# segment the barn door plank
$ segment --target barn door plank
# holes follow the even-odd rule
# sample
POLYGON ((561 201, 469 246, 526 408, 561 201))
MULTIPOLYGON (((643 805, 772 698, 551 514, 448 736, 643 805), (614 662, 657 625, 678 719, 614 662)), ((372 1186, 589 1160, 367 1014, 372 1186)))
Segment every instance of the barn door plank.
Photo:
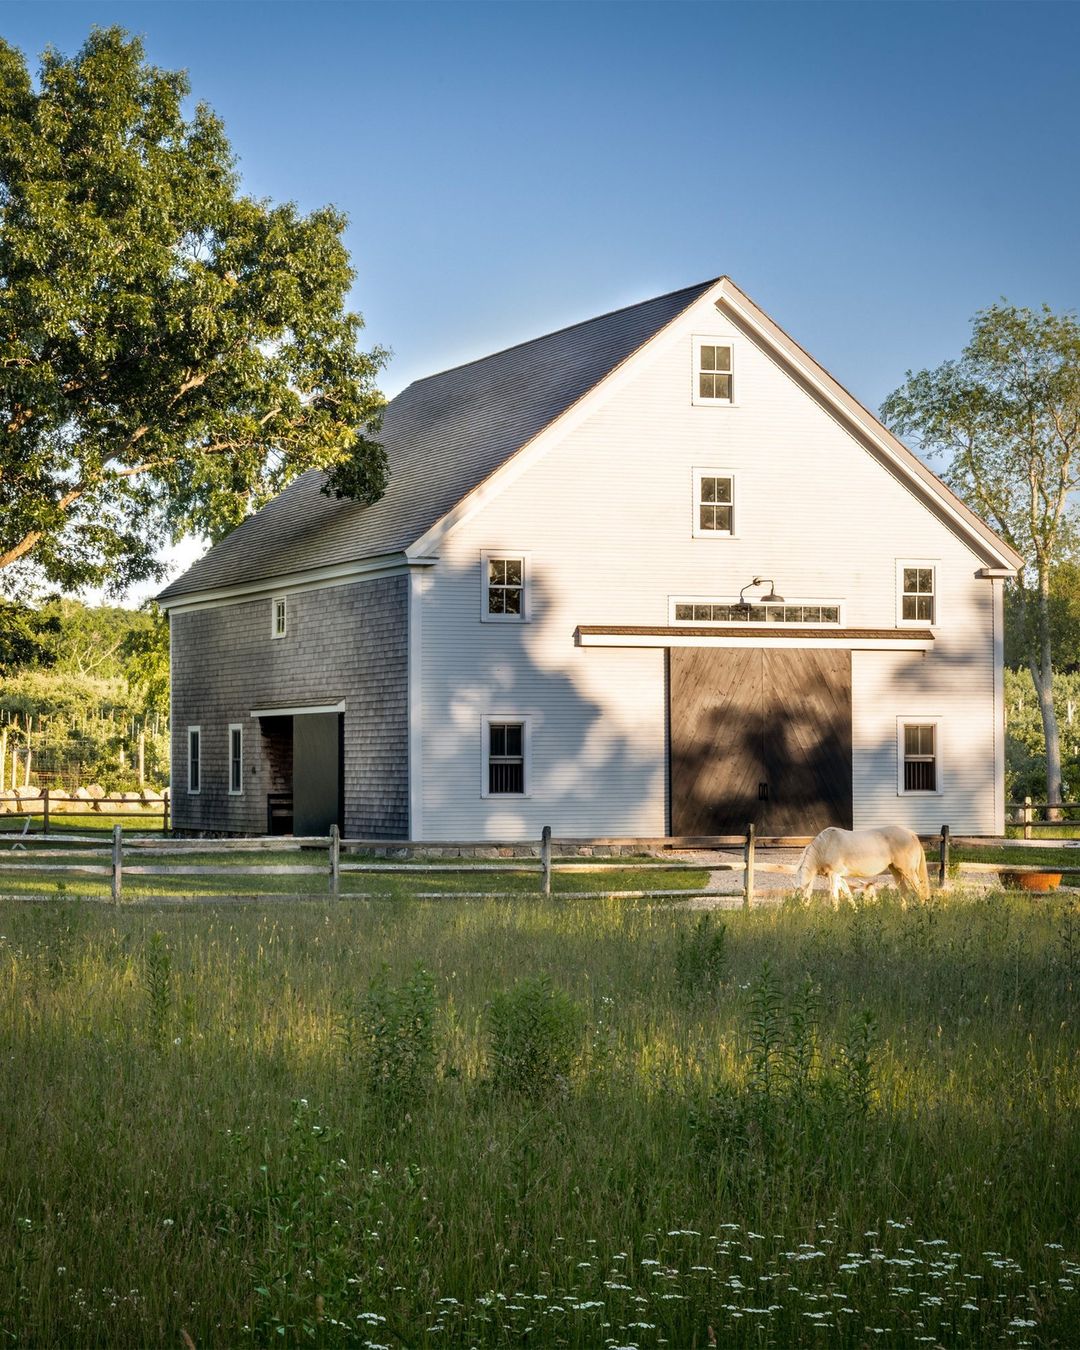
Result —
POLYGON ((769 798, 763 831, 770 834, 814 834, 830 825, 852 828, 851 652, 822 649, 781 650, 769 648, 763 652, 763 710, 766 778, 769 784, 769 798))
POLYGON ((758 801, 758 785, 766 779, 762 741, 762 652, 758 649, 671 648, 669 655, 669 706, 672 832, 678 835, 739 833, 758 819, 763 804, 758 801))

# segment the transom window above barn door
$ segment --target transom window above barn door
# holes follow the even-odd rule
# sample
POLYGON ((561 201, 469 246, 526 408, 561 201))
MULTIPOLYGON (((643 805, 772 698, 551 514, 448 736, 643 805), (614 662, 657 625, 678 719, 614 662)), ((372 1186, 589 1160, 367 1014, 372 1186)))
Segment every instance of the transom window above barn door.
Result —
POLYGON ((483 762, 481 791, 483 797, 506 796, 524 797, 528 794, 529 766, 529 717, 521 715, 500 714, 483 717, 482 725, 483 762))
POLYGON ((735 536, 735 476, 732 471, 713 468, 695 468, 693 472, 693 536, 706 538, 731 537, 735 536))
POLYGON ((731 339, 711 337, 695 337, 693 341, 693 403, 704 405, 732 405, 734 401, 734 345, 731 339))
POLYGON ((898 723, 898 794, 939 794, 941 789, 939 718, 899 718, 898 723))
POLYGON ((898 601, 898 621, 903 624, 928 624, 932 626, 938 624, 936 573, 936 566, 933 562, 923 561, 900 560, 897 565, 898 601))
POLYGON ((500 550, 491 550, 483 552, 481 561, 482 579, 481 617, 484 622, 525 622, 528 618, 528 558, 526 554, 500 550))
POLYGON ((730 625, 737 624, 760 625, 839 625, 841 621, 841 607, 838 601, 807 601, 764 604, 753 602, 741 607, 734 599, 715 600, 676 597, 671 602, 671 617, 673 622, 700 625, 730 625))

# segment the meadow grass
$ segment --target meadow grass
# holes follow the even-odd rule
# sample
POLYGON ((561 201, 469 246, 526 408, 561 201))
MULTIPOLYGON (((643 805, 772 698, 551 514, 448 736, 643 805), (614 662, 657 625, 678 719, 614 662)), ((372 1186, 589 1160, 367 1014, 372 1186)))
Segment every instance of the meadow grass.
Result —
POLYGON ((180 1345, 184 1330, 196 1346, 599 1346, 1077 1344, 1080 1336, 1077 992, 1080 988, 1080 916, 1074 900, 956 893, 906 909, 891 895, 839 911, 793 905, 708 916, 666 904, 510 895, 499 899, 418 901, 394 878, 384 898, 253 907, 111 908, 56 899, 47 905, 0 901, 0 1043, 7 1089, 0 1098, 0 1336, 15 1346, 180 1345), (493 1037, 514 1074, 493 1073, 493 1037))

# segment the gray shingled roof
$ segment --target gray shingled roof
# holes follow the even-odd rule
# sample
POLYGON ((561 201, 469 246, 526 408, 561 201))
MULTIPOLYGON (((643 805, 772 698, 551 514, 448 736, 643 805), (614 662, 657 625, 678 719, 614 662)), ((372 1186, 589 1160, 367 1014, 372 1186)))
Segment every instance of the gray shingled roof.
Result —
POLYGON ((468 493, 715 283, 711 280, 573 326, 412 383, 386 406, 382 438, 389 459, 389 485, 383 498, 367 507, 323 494, 323 472, 306 472, 268 505, 249 518, 160 593, 162 600, 402 551, 418 539, 468 493))

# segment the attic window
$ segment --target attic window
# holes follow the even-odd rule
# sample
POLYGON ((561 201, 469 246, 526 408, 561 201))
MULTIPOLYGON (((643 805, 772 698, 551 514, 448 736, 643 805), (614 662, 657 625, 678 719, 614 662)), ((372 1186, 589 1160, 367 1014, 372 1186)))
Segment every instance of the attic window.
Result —
POLYGON ((899 619, 901 624, 927 624, 933 626, 937 623, 936 568, 932 562, 903 560, 898 565, 899 619))
POLYGON ((734 401, 733 342, 729 339, 701 337, 694 339, 694 370, 693 403, 706 405, 732 405, 734 401))

